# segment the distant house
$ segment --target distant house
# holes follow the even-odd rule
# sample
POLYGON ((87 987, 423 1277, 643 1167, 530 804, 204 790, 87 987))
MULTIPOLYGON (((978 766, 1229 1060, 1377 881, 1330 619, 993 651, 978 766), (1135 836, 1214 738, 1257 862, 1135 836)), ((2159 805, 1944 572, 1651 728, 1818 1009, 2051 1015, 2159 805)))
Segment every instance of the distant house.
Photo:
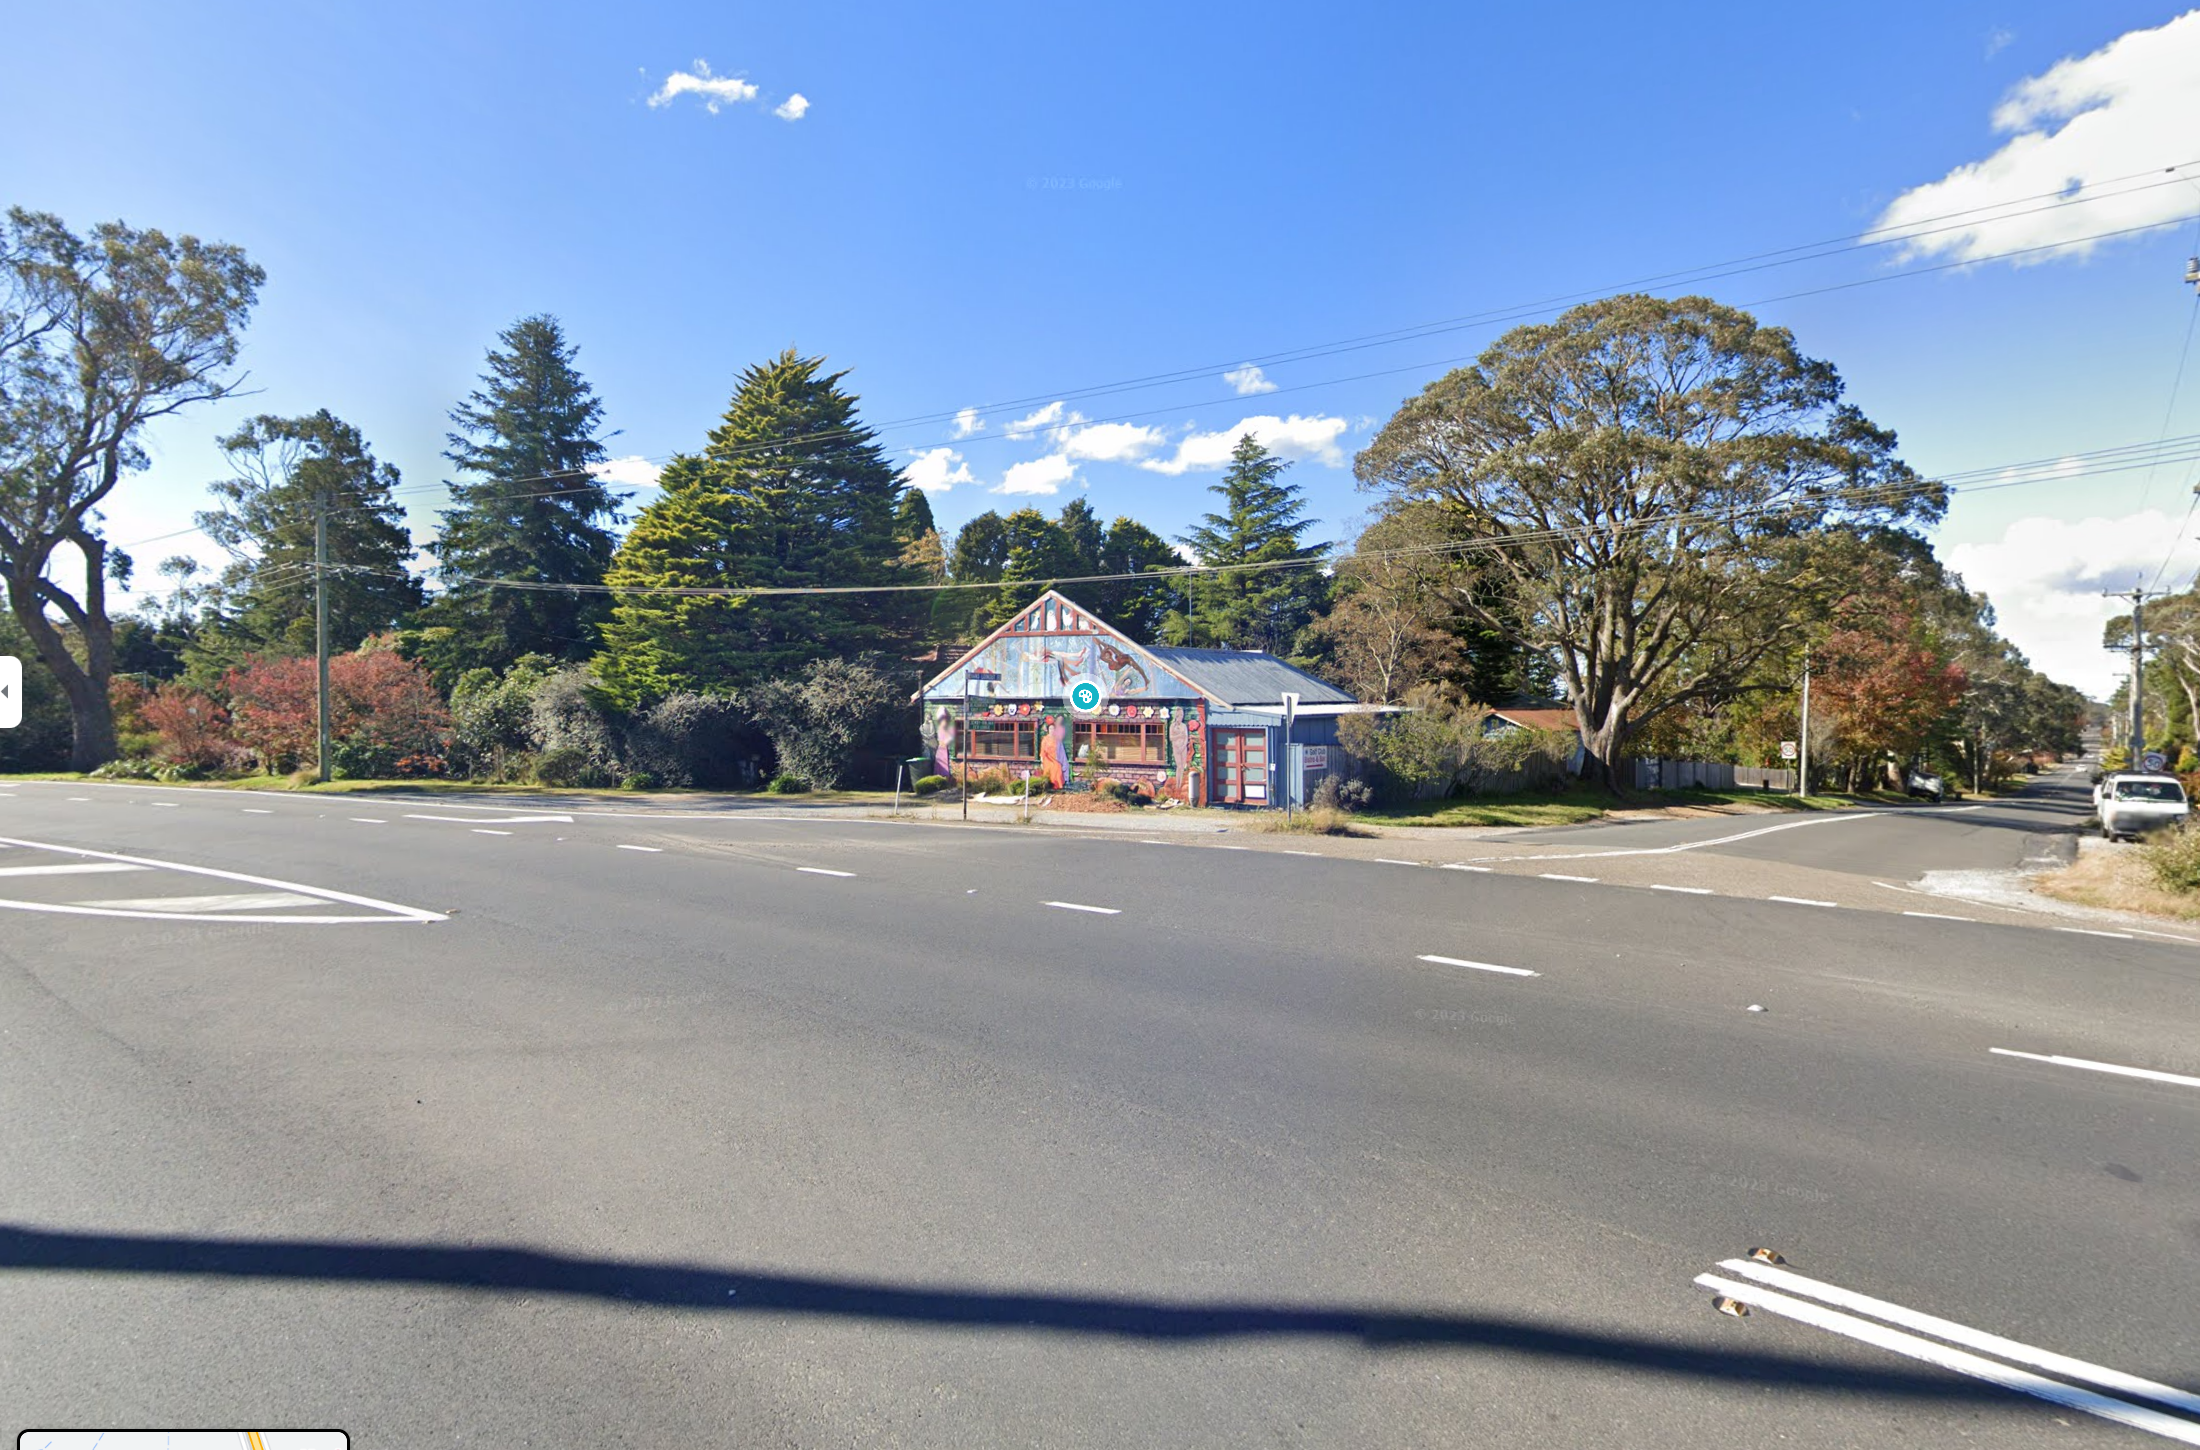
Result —
POLYGON ((1336 725, 1341 715, 1372 710, 1341 689, 1265 652, 1140 645, 1062 594, 1050 590, 927 682, 917 693, 926 748, 940 774, 954 776, 961 768, 1033 778, 1057 789, 1087 789, 1101 781, 1120 781, 1147 797, 1196 805, 1281 806, 1287 783, 1298 803, 1323 776, 1342 768, 1336 725), (1286 760, 1285 695, 1296 697, 1286 760))
POLYGON ((1563 732, 1573 737, 1574 745, 1567 767, 1572 774, 1580 775, 1586 754, 1575 712, 1570 705, 1507 707, 1493 709, 1483 723, 1482 732, 1485 739, 1526 731, 1563 732))

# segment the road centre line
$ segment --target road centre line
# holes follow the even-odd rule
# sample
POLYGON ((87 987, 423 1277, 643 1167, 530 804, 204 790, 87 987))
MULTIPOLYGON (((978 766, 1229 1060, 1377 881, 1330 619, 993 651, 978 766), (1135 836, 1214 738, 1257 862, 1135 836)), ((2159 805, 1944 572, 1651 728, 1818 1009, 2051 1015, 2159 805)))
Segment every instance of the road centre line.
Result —
POLYGON ((806 874, 815 874, 838 878, 853 878, 856 873, 846 871, 808 866, 796 868, 798 872, 806 874))
POLYGON ((2200 1088, 2200 1078, 2148 1069, 2131 1067, 2060 1055, 2043 1055, 1996 1047, 1989 1049, 1990 1053, 2056 1065, 2191 1087, 2200 1088))
POLYGON ((2200 1394, 2143 1378, 2010 1339, 1748 1259, 1722 1260, 1718 1267, 1769 1285, 1935 1338, 2074 1379, 2087 1381, 2103 1389, 2200 1414, 2200 1394))
POLYGON ((1494 869, 1488 866, 1461 863, 1441 863, 1439 869, 1484 873, 1489 873, 1494 869))
POLYGON ((2078 934, 2083 934, 2122 940, 2132 940, 2132 933, 2070 927, 2056 927, 2055 930, 2067 933, 2078 934))
POLYGON ((93 799, 89 797, 67 797, 66 800, 70 802, 83 803, 88 803, 93 799))
POLYGON ((1420 954, 1416 960, 1428 963, 1464 968, 1500 974, 1532 978, 1541 975, 1535 971, 1514 967, 1430 954, 1420 954))
POLYGON ((1701 895, 1714 894, 1711 888, 1662 884, 1652 884, 1648 889, 1670 892, 1701 895))
POLYGON ((502 830, 486 828, 475 828, 473 833, 482 834, 487 834, 499 836, 511 836, 513 833, 507 830, 502 830))
POLYGON ((1908 917, 1963 922, 1975 922, 1976 918, 1940 913, 1905 910, 1901 914, 1908 917))
POLYGON ((385 824, 389 822, 384 818, 375 818, 353 817, 349 820, 358 823, 385 824))
POLYGON ((1598 878, 1584 876, 1555 873, 1539 873, 1542 879, 1589 884, 1597 882, 1598 878))
POLYGON ((1114 915, 1122 913, 1120 909, 1097 906, 1061 901, 1045 901, 1044 905, 1054 908, 1096 914, 1114 915))
POLYGON ((1825 908, 1832 908, 1838 906, 1836 902, 1779 895, 1771 895, 1767 899, 1771 901, 1825 908))
POLYGON ((663 848, 635 844, 619 843, 615 848, 632 851, 650 853, 662 853, 663 848))
POLYGON ((1292 849, 1284 849, 1280 853, 1306 857, 1320 857, 1322 853, 1312 851, 1292 849))
POLYGON ((453 823, 497 825, 551 823, 573 823, 574 818, 568 814, 481 816, 460 816, 419 813, 406 813, 405 819, 422 820, 453 823))
POLYGON ((156 801, 149 803, 155 808, 179 808, 176 802, 156 801))
POLYGON ((145 866, 122 864, 111 862, 90 862, 84 863, 50 864, 0 868, 0 877, 13 877, 124 872, 151 869, 145 866))
POLYGON ((241 808, 242 813, 270 815, 274 813, 272 810, 261 808, 241 808))
POLYGON ((2072 1386, 1849 1314, 1707 1272, 1695 1278, 1695 1284, 1742 1300, 1751 1307, 1809 1324, 1895 1353, 2122 1424, 2193 1445, 2200 1445, 2200 1425, 2094 1391, 2072 1386))
POLYGON ((1422 862, 1392 858, 1373 858, 1377 864, 1387 864, 1414 867, 1420 866, 1422 862))

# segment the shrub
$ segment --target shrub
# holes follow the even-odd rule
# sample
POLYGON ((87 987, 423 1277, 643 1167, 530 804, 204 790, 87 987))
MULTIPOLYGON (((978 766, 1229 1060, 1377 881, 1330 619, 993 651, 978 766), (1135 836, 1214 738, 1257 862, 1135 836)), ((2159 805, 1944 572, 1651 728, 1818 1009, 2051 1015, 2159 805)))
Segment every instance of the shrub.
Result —
POLYGON ((199 773, 239 770, 249 764, 251 754, 231 738, 229 711, 215 700, 176 681, 165 683, 138 704, 136 717, 158 737, 153 754, 163 762, 199 773))
POLYGON ((805 793, 811 789, 809 782, 799 776, 792 774, 781 774, 773 778, 766 787, 768 793, 781 795, 805 793))
POLYGON ((534 757, 533 774, 536 783, 561 788, 611 786, 620 778, 601 763, 584 746, 562 745, 544 749, 534 757))
POLYGON ((455 768, 471 776, 502 780, 512 773, 524 774, 531 762, 517 759, 536 749, 532 703, 534 693, 552 673, 553 662, 540 655, 522 656, 501 676, 484 667, 464 673, 452 689, 450 707, 452 722, 451 752, 455 768))
POLYGON ((1253 823, 1253 829, 1266 833, 1282 833, 1350 836, 1367 836, 1376 834, 1354 823, 1346 813, 1335 808, 1312 807, 1295 812, 1288 820, 1282 812, 1262 812, 1253 823))
POLYGON ((1022 781, 1000 769, 989 769, 970 773, 967 779, 967 789, 972 794, 1004 794, 1012 792, 1022 793, 1022 781))
POLYGON ((625 761, 631 769, 651 775, 660 783, 677 788, 721 788, 739 783, 741 763, 758 752, 751 723, 739 703, 731 697, 679 691, 638 712, 629 723, 625 738, 625 761))
POLYGON ((632 791, 645 791, 657 788, 658 781, 652 773, 645 771, 635 771, 625 776, 620 782, 620 789, 632 791))
POLYGON ((1129 805, 1144 805, 1144 796, 1130 783, 1118 780, 1101 780, 1094 788, 1097 795, 1129 805))
POLYGON ((870 737, 891 713, 904 707, 906 691, 873 666, 857 661, 821 658, 796 677, 763 682, 743 696, 743 702, 771 740, 782 772, 800 778, 817 789, 837 787, 845 777, 858 745, 870 737))
POLYGON ((148 780, 156 778, 161 763, 149 756, 117 758, 97 767, 89 773, 92 779, 148 780))
POLYGON ((529 695, 530 734, 542 752, 536 768, 539 779, 545 762, 556 756, 549 768, 570 779, 551 783, 588 786, 614 786, 625 772, 621 768, 618 731, 599 696, 596 676, 585 666, 571 666, 544 676, 529 695))
POLYGON ((1317 811, 1341 811, 1350 812, 1364 809, 1373 803, 1373 790, 1363 779, 1329 775, 1324 777, 1310 798, 1307 808, 1317 811))
POLYGON ((935 793, 950 786, 952 782, 949 777, 933 774, 917 778, 913 784, 914 793, 921 796, 935 793))
POLYGON ((2200 891, 2200 830, 2189 821, 2159 833, 2140 848, 2144 860, 2158 882, 2167 890, 2186 893, 2200 891))
MULTIPOLYGON (((372 640, 358 651, 333 657, 330 662, 330 730, 335 760, 350 759, 350 774, 381 774, 407 756, 444 753, 450 718, 426 671, 372 640)), ((311 763, 316 755, 316 665, 310 657, 257 658, 227 672, 222 684, 230 699, 231 730, 236 740, 257 755, 268 773, 275 774, 311 763)))

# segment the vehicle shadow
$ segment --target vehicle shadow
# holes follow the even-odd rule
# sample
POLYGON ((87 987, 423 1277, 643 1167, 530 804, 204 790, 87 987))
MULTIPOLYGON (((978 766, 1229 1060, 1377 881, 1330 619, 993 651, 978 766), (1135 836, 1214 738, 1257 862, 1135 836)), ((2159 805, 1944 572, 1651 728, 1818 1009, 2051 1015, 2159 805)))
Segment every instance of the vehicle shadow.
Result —
POLYGON ((1373 1350, 1448 1350, 1581 1363, 1646 1375, 1937 1402, 2008 1402, 2008 1393, 1985 1383, 1927 1369, 1863 1369, 1765 1350, 1705 1348, 1526 1319, 1345 1304, 1162 1301, 1111 1295, 1006 1291, 735 1270, 701 1265, 580 1257, 515 1248, 71 1232, 0 1224, 0 1272, 81 1273, 328 1284, 401 1284, 493 1293, 549 1294, 715 1314, 822 1317, 968 1329, 1055 1333, 1179 1343, 1258 1337, 1345 1340, 1373 1350))

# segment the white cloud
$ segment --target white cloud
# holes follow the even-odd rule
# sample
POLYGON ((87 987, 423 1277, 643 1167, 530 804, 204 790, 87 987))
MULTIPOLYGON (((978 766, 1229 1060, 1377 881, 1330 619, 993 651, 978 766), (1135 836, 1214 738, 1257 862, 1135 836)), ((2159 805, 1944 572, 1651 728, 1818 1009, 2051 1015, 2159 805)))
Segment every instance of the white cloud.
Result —
POLYGON ((904 476, 909 485, 927 493, 945 492, 958 483, 972 483, 976 481, 960 454, 950 447, 942 446, 933 449, 916 451, 913 462, 904 469, 904 476))
POLYGON ((1985 58, 1990 59, 2016 40, 2015 33, 2005 28, 1997 27, 1988 32, 1985 43, 1985 58))
POLYGON ((1110 462, 1134 462, 1167 442, 1166 435, 1156 428, 1117 422, 1077 426, 1080 416, 1072 412, 1066 425, 1050 430, 1050 436, 1064 455, 1076 459, 1110 462))
POLYGON ((959 439, 968 438, 984 430, 985 424, 975 408, 965 408, 958 411, 955 416, 953 437, 959 439))
POLYGON ((713 75, 707 63, 698 58, 691 71, 675 72, 667 76, 658 91, 647 102, 654 109, 670 104, 683 94, 693 94, 702 98, 708 111, 717 114, 723 105, 745 103, 756 99, 759 93, 757 86, 743 79, 713 75))
POLYGON ((1294 414, 1287 418, 1265 415, 1245 418, 1233 427, 1207 433, 1194 433, 1180 440, 1171 457, 1143 461, 1139 466, 1161 473, 1178 476, 1188 471, 1210 471, 1224 468, 1241 435, 1248 433, 1277 456, 1293 460, 1309 459, 1331 467, 1344 467, 1346 459, 1336 442, 1350 427, 1348 419, 1326 415, 1305 416, 1294 414))
POLYGON ((1222 375, 1225 381, 1231 384, 1238 395, 1245 396, 1276 391, 1278 385, 1268 380, 1260 366, 1247 365, 1238 369, 1227 371, 1222 375))
MULTIPOLYGON (((1998 630, 2024 651, 2035 668, 2096 698, 2107 699, 2122 668, 2119 658, 2102 649, 2103 624, 2129 605, 2103 596, 2104 592, 2152 583, 2180 529, 2180 516, 2149 509, 2119 518, 2024 518, 2011 523, 1998 541, 1955 544, 1942 552, 1972 591, 1986 594, 1995 609, 1998 630)), ((2164 588, 2184 585, 2200 561, 2200 543, 2180 541, 2161 580, 2164 588)))
POLYGON ((1007 470, 1002 482, 994 491, 1001 494, 1055 495, 1062 485, 1074 477, 1076 464, 1061 454, 1049 454, 1040 458, 1015 464, 1007 470))
POLYGON ((1043 429, 1059 425, 1065 416, 1066 407, 1064 401, 1056 400, 1021 419, 1008 423, 1004 428, 1005 434, 1013 439, 1029 437, 1043 429))
POLYGON ((774 116, 790 122, 799 120, 805 115, 811 104, 807 98, 799 93, 791 93, 787 100, 773 110, 774 116))
POLYGON ((611 484, 629 487, 652 487, 658 485, 662 471, 661 467, 640 456, 627 456, 590 465, 587 471, 597 478, 611 484))
POLYGON ((2080 239, 2094 233, 2180 222, 2193 210, 2193 191, 2182 183, 2135 188, 2166 176, 2121 183, 2087 204, 2041 209, 2046 203, 2019 199, 2050 193, 2082 197, 2112 179, 2189 159, 2179 140, 2200 131, 2200 11, 2191 11, 2157 28, 2128 32, 2092 54, 2067 59, 2017 85, 1994 111, 1993 125, 2011 137, 1997 152, 1899 196, 1878 219, 1877 237, 1928 224, 1926 219, 1978 208, 1996 208, 1953 228, 1916 236, 1902 245, 1904 255, 1970 260, 2027 247, 2053 247, 2019 262, 2088 252, 2096 243, 2080 239))

